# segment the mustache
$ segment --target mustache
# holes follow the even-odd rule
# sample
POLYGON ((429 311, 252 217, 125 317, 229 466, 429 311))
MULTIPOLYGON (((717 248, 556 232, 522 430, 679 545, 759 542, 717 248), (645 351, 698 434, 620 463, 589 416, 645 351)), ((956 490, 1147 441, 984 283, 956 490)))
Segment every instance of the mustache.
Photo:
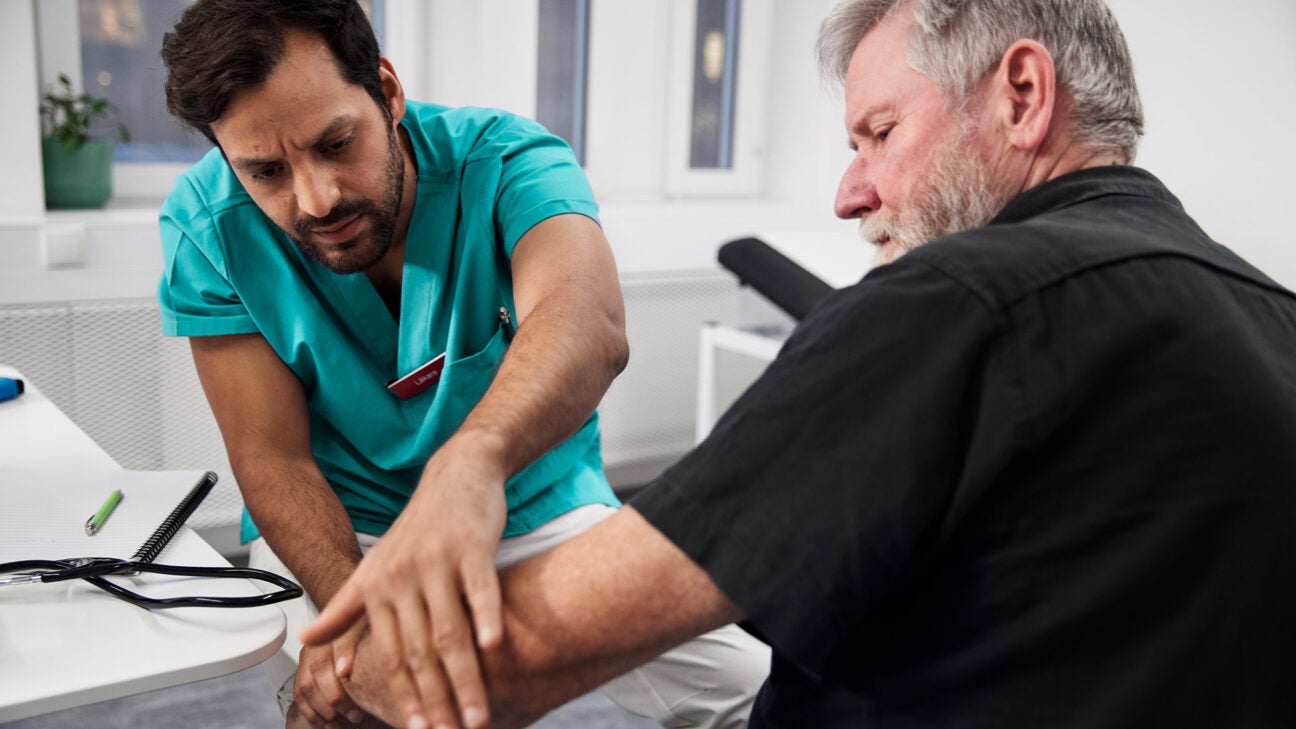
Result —
POLYGON ((299 239, 308 239, 315 229, 331 227, 358 214, 372 214, 378 212, 377 208, 367 200, 359 199, 349 199, 338 202, 326 217, 318 218, 308 215, 303 215, 295 220, 293 224, 294 231, 299 239))
POLYGON ((895 240, 900 237, 897 230, 875 213, 863 219, 858 226, 858 233, 861 239, 872 245, 880 245, 885 239, 895 240))

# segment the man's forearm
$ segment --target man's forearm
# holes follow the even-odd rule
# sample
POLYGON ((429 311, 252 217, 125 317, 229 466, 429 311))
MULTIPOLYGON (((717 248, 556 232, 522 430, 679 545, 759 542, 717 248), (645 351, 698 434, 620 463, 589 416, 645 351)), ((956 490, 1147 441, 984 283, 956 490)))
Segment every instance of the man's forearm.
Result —
POLYGON ((610 384, 626 365, 625 338, 618 324, 581 309, 577 301, 547 301, 536 309, 519 330, 490 389, 466 419, 456 437, 484 439, 494 445, 510 477, 576 432, 594 411, 610 384))
MULTIPOLYGON (((492 727, 524 727, 547 711, 614 678, 697 635, 742 617, 702 570, 628 506, 580 536, 502 573, 505 625, 502 645, 479 655, 491 706, 492 727)), ((372 648, 369 636, 362 640, 355 670, 346 683, 348 693, 366 710, 395 724, 403 719, 388 690, 390 668, 372 648)))
POLYGON ((245 502, 265 541, 299 581, 316 605, 323 606, 351 574, 362 556, 350 520, 337 496, 313 464, 257 458, 252 465, 235 464, 234 471, 243 492, 245 502))
POLYGON ((624 328, 624 310, 615 265, 603 233, 593 221, 580 215, 561 215, 538 223, 517 244, 512 259, 513 281, 519 327, 491 387, 463 423, 456 436, 483 445, 511 476, 577 431, 599 403, 612 381, 626 367, 628 352, 624 328))
POLYGON ((698 635, 741 618, 741 614, 697 565, 629 506, 608 519, 552 551, 514 567, 501 575, 505 604, 504 642, 499 649, 483 655, 494 726, 524 726, 546 711, 644 663, 663 652, 698 635))
POLYGON ((310 441, 309 410, 301 383, 259 333, 190 338, 195 367, 218 424, 247 508, 268 543, 319 606, 331 597, 359 561, 360 553, 348 516, 314 461, 310 441))

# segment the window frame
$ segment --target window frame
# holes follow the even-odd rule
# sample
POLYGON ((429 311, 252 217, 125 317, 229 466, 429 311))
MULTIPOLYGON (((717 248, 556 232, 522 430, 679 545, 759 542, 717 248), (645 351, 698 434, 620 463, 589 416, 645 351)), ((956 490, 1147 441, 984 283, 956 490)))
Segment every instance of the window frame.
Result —
MULTIPOLYGON (((74 89, 84 89, 81 58, 79 16, 77 0, 44 0, 35 3, 40 87, 42 92, 57 85, 58 73, 65 73, 71 81, 74 89)), ((113 200, 119 202, 127 200, 162 200, 172 191, 177 177, 192 165, 187 162, 114 162, 112 166, 113 200)))
POLYGON ((585 170, 601 203, 627 204, 755 200, 765 193, 766 116, 774 8, 773 0, 745 0, 740 16, 740 39, 732 169, 698 170, 690 169, 692 86, 697 0, 626 4, 623 0, 591 0, 585 170))
POLYGON ((667 129, 666 158, 668 162, 665 185, 668 198, 755 197, 762 193, 766 109, 773 12, 773 0, 744 0, 739 14, 737 80, 734 101, 732 167, 725 169, 692 168, 690 162, 697 0, 673 0, 673 19, 670 87, 671 91, 667 129))
MULTIPOLYGON (((563 106, 571 116, 571 128, 567 130, 556 129, 541 116, 545 107, 540 97, 543 86, 541 75, 543 70, 541 62, 544 45, 538 41, 539 49, 536 62, 537 90, 535 104, 536 120, 548 127, 551 132, 566 139, 580 164, 584 165, 586 142, 586 129, 588 118, 588 79, 591 0, 570 0, 575 3, 574 14, 573 43, 566 49, 572 52, 571 75, 562 79, 562 86, 571 96, 563 106)), ((537 0, 538 11, 542 11, 546 0, 537 0)), ((538 28, 544 29, 544 19, 538 18, 538 28)))
MULTIPOLYGON (((674 0, 642 4, 613 0, 591 0, 585 121, 585 168, 601 200, 617 203, 756 198, 762 195, 766 124, 768 58, 772 40, 773 0, 744 0, 742 7, 732 170, 691 169, 689 164, 690 124, 696 0, 674 0)), ((473 104, 497 106, 534 118, 536 107, 538 0, 482 0, 468 5, 455 0, 384 0, 384 55, 393 62, 408 98, 452 105, 473 104), (467 41, 476 32, 486 40, 467 41)), ((41 90, 55 82, 59 69, 67 69, 76 87, 82 89, 77 0, 43 0, 34 4, 41 90)), ((113 165, 114 201, 157 201, 166 197, 189 163, 118 162, 113 165)))
MULTIPOLYGON (((38 74, 41 93, 57 85, 59 72, 67 74, 75 89, 84 89, 81 58, 79 16, 77 0, 42 0, 34 3, 38 57, 38 74)), ((120 203, 134 201, 162 201, 172 192, 177 178, 192 166, 191 162, 116 162, 112 164, 113 202, 120 203)), ((408 62, 413 82, 420 83, 418 29, 426 26, 426 16, 418 0, 384 0, 382 37, 386 39, 400 38, 393 44, 401 46, 406 53, 399 57, 408 62)), ((402 74, 403 83, 409 83, 402 74)))

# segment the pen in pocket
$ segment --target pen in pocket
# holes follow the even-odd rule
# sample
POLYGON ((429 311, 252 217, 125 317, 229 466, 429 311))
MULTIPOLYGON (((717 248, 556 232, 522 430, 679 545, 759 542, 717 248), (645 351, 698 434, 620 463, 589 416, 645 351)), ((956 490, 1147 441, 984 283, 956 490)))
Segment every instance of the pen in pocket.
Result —
POLYGON ((511 341, 516 330, 511 320, 508 308, 502 305, 499 309, 499 316, 504 328, 504 336, 507 341, 511 341))

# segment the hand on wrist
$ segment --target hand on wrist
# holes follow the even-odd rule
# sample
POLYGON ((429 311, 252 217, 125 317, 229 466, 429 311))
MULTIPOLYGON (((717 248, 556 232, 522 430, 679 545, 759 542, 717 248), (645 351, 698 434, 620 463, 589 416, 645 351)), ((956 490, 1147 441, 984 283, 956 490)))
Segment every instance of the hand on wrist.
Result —
POLYGON ((485 480, 497 480, 501 483, 505 481, 522 467, 511 464, 511 445, 505 437, 493 430, 481 428, 462 429, 449 439, 436 453, 429 462, 429 469, 439 461, 449 463, 453 462, 474 464, 474 467, 485 480))

